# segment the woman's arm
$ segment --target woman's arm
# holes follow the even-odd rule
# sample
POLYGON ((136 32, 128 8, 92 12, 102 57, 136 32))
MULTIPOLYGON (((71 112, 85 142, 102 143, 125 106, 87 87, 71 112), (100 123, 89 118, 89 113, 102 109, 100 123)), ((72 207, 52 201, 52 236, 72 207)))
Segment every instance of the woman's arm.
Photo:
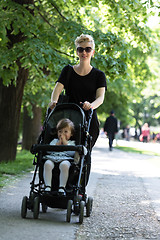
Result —
POLYGON ((50 101, 49 106, 52 110, 56 105, 58 101, 59 97, 59 96, 61 93, 64 87, 64 85, 58 82, 57 82, 53 90, 51 97, 51 103, 50 101))
POLYGON ((98 88, 96 92, 96 100, 94 102, 90 103, 86 101, 84 102, 83 107, 85 110, 89 110, 90 108, 95 109, 97 108, 103 103, 105 94, 105 87, 101 87, 103 88, 98 88))

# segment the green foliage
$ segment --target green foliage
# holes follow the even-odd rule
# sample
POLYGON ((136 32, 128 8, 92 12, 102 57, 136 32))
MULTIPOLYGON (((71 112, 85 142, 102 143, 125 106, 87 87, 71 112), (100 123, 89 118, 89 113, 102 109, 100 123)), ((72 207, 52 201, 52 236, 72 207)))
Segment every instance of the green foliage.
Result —
POLYGON ((92 62, 94 66, 105 72, 107 80, 108 88, 104 104, 98 110, 99 114, 103 112, 109 112, 111 108, 116 110, 118 117, 123 122, 129 121, 130 102, 137 98, 147 82, 152 76, 146 61, 148 55, 152 51, 151 38, 152 34, 150 30, 146 25, 148 18, 146 6, 140 1, 135 0, 111 1, 107 0, 97 1, 93 0, 89 1, 83 0, 79 1, 67 1, 61 0, 57 1, 49 0, 39 0, 35 1, 31 4, 27 1, 22 0, 20 4, 12 0, 2 0, 0 7, 0 76, 3 80, 3 82, 7 87, 13 80, 16 86, 16 81, 18 73, 18 68, 17 59, 23 67, 29 69, 29 77, 24 92, 24 104, 29 105, 32 101, 43 107, 48 104, 53 87, 64 65, 69 63, 74 64, 77 62, 76 53, 74 49, 74 39, 83 32, 93 35, 96 43, 96 52, 92 62))

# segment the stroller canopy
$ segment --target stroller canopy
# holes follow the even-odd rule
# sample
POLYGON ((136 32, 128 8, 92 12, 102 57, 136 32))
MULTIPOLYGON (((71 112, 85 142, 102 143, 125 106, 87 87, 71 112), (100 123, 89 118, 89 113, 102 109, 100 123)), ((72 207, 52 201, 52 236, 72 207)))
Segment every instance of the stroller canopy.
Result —
POLYGON ((50 113, 47 117, 44 126, 44 132, 43 136, 42 143, 47 144, 54 138, 58 137, 57 136, 56 126, 59 120, 66 118, 70 119, 74 124, 75 128, 74 140, 76 141, 76 144, 83 144, 82 141, 83 138, 82 137, 83 134, 82 129, 84 129, 86 125, 86 118, 84 112, 77 104, 68 103, 66 104, 58 104, 50 113))

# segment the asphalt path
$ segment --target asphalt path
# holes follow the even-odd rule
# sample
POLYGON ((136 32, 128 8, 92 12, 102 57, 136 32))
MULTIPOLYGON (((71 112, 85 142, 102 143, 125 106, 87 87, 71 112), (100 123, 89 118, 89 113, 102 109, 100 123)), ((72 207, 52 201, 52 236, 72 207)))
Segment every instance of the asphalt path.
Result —
MULTIPOLYGON (((61 240, 65 238, 67 240, 76 240, 79 232, 86 223, 85 219, 81 227, 78 223, 78 216, 72 216, 71 223, 66 223, 66 210, 48 208, 47 214, 40 212, 39 218, 37 220, 33 219, 33 213, 28 210, 26 219, 22 219, 20 213, 22 198, 29 195, 30 187, 30 183, 33 173, 30 173, 15 181, 8 187, 2 189, 0 193, 0 240, 5 240, 12 239, 10 240, 28 239, 51 240, 61 240)), ((97 189, 97 184, 99 184, 103 175, 113 175, 115 176, 121 174, 126 175, 130 174, 138 177, 142 179, 142 185, 144 185, 146 192, 150 197, 150 203, 154 209, 156 214, 157 220, 160 220, 160 170, 159 157, 153 157, 145 155, 128 153, 115 149, 111 153, 108 149, 108 143, 106 138, 102 138, 100 137, 97 142, 92 154, 92 170, 87 190, 88 197, 89 196, 95 197, 95 194, 98 194, 97 189)), ((149 143, 146 148, 149 148, 149 143)))

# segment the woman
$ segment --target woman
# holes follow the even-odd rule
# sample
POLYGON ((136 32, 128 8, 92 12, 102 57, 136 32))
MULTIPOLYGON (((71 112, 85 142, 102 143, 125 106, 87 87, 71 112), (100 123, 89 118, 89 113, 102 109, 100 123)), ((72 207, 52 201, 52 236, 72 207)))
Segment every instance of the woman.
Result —
POLYGON ((95 51, 95 46, 94 39, 91 37, 93 36, 81 34, 75 41, 76 51, 79 58, 79 64, 72 66, 68 65, 64 67, 52 93, 50 107, 52 110, 56 106, 60 94, 65 87, 66 92, 69 97, 69 102, 75 103, 79 105, 84 102, 83 109, 86 111, 91 108, 94 110, 92 119, 90 127, 90 134, 92 137, 92 147, 93 147, 98 137, 99 133, 99 125, 96 112, 96 108, 97 108, 103 103, 104 99, 105 92, 106 86, 106 81, 105 74, 101 71, 91 66, 91 59, 94 55, 95 51), (67 89, 66 88, 67 74, 70 68, 72 68, 70 74, 69 81, 67 89))

